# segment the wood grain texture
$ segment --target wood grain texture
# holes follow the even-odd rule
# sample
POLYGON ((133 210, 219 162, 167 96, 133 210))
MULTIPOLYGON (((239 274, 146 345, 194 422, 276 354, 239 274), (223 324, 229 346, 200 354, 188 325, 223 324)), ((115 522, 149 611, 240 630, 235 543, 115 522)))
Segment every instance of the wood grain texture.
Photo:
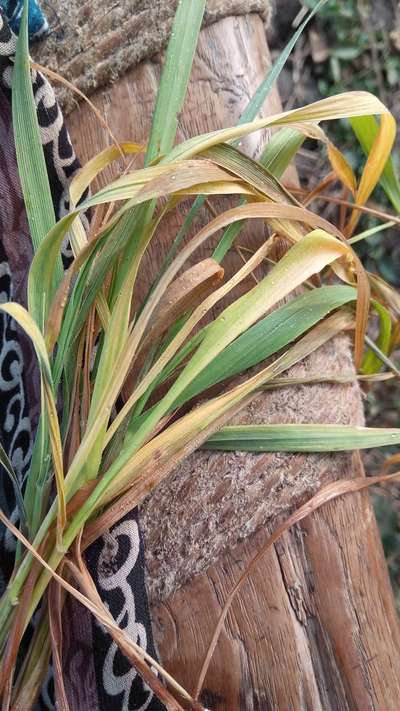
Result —
MULTIPOLYGON (((331 503, 289 534, 262 561, 235 602, 207 676, 203 702, 213 710, 329 709, 375 709, 398 709, 400 695, 399 628, 380 541, 367 493, 331 503)), ((156 639, 164 664, 187 686, 193 690, 200 666, 225 598, 249 560, 286 513, 331 479, 358 475, 362 469, 358 458, 350 455, 262 455, 200 452, 192 456, 165 481, 142 507, 156 639)), ((180 118, 180 138, 235 123, 264 74, 270 58, 260 17, 227 18, 202 31, 187 100, 180 118)), ((239 421, 359 423, 362 419, 361 396, 356 386, 315 385, 265 394, 262 405, 242 411, 239 421)), ((147 135, 160 69, 159 58, 141 63, 105 91, 97 92, 93 98, 119 139, 144 140, 147 135)), ((69 117, 69 128, 79 155, 84 161, 105 145, 107 137, 86 106, 80 105, 69 117)), ((346 339, 340 337, 291 372, 340 372, 351 369, 350 349, 346 339)), ((178 214, 167 222, 147 255, 137 296, 144 292, 183 216, 178 214)), ((243 149, 257 155, 267 137, 266 131, 243 141, 243 149)), ((264 237, 262 225, 251 226, 241 240, 256 246, 264 237)), ((280 109, 279 98, 273 91, 264 110, 272 113, 280 109)), ((227 261, 227 273, 237 266, 239 257, 233 253, 227 261)), ((196 252, 194 263, 208 256, 209 246, 196 252)), ((201 214, 196 230, 207 216, 201 214)))
MULTIPOLYGON (((291 531, 260 561, 234 602, 207 675, 201 699, 213 711, 268 710, 284 709, 334 711, 377 709, 381 711, 398 709, 398 624, 389 592, 382 577, 384 563, 368 495, 356 494, 328 504, 291 531)), ((269 526, 228 551, 204 574, 195 578, 167 601, 152 608, 155 631, 166 667, 190 690, 194 689, 199 675, 199 668, 226 598, 248 563, 267 538, 269 526)), ((350 477, 363 471, 356 454, 353 459, 345 462, 340 475, 350 477)))

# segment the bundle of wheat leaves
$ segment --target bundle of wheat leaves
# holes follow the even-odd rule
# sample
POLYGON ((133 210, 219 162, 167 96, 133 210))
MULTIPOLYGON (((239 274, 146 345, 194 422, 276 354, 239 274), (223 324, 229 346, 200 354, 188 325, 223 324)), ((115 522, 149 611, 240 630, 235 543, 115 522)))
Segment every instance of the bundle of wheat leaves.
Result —
MULTIPOLYGON (((18 165, 35 252, 29 274, 27 310, 15 302, 0 305, 32 339, 41 375, 41 416, 26 484, 21 490, 4 449, 1 462, 14 483, 20 511, 17 527, 0 512, 0 519, 19 540, 13 576, 0 602, 1 690, 4 702, 30 709, 46 672, 50 650, 55 664, 57 701, 62 709, 64 689, 56 635, 47 633, 59 612, 45 593, 53 582, 82 602, 98 618, 167 708, 179 709, 181 696, 195 707, 201 706, 119 629, 99 597, 81 554, 85 547, 139 502, 187 455, 198 448, 253 451, 334 451, 400 443, 400 430, 304 425, 227 426, 228 420, 264 388, 283 384, 285 371, 343 330, 354 335, 354 358, 361 380, 396 377, 398 372, 390 357, 399 340, 399 296, 388 284, 364 270, 352 245, 367 235, 354 232, 369 197, 379 181, 397 213, 400 206, 400 186, 391 158, 396 129, 393 117, 376 97, 360 91, 334 96, 302 108, 259 119, 255 117, 303 27, 299 29, 248 106, 238 126, 194 137, 174 146, 178 114, 183 104, 205 3, 179 3, 167 53, 147 146, 115 142, 88 162, 73 179, 70 189, 71 211, 56 224, 32 95, 27 35, 27 11, 23 18, 13 73, 13 107, 18 165), (288 190, 280 180, 306 137, 325 143, 335 179, 341 181, 351 198, 342 230, 306 206, 331 183, 325 179, 310 196, 288 190), (166 217, 190 198, 192 207, 146 297, 132 309, 132 297, 146 250, 157 238, 166 217), (359 181, 340 150, 332 144, 319 122, 348 118, 367 156, 359 181), (230 278, 224 278, 223 261, 247 221, 259 220, 265 224, 265 241, 230 278), (237 205, 218 214, 181 246, 196 212, 214 196, 232 196, 237 205), (243 136, 266 127, 274 128, 272 138, 257 162, 240 152, 240 140, 243 136), (126 166, 120 177, 86 199, 81 198, 100 172, 122 156, 126 166), (39 604, 42 612, 23 665, 14 681, 17 655, 25 631, 39 604), (65 274, 61 267, 60 249, 68 236, 75 258, 65 274), (264 276, 238 296, 236 287, 263 264, 264 276), (186 265, 200 245, 210 245, 209 257, 195 268, 186 265), (370 314, 380 319, 376 341, 366 336, 370 314), (275 242, 284 238, 288 246, 277 260, 275 242), (91 228, 87 234, 80 217, 91 210, 91 228), (130 160, 143 153, 144 167, 132 169, 130 160), (231 303, 215 315, 214 307, 229 294, 231 303), (282 300, 300 286, 303 292, 282 306, 282 300), (241 373, 240 382, 226 383, 241 373)), ((379 481, 380 477, 368 481, 332 484, 286 524, 291 524, 331 497, 379 481)), ((329 379, 329 373, 310 376, 309 381, 329 379)), ((388 217, 378 214, 381 229, 388 217)), ((390 223, 400 224, 395 213, 390 223)))

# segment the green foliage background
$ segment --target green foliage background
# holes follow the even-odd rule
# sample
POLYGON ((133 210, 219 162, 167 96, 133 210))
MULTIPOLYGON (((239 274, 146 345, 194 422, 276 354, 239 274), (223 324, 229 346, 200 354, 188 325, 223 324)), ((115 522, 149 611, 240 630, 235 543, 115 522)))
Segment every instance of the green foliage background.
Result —
MULTIPOLYGON (((304 51, 310 51, 309 68, 317 93, 321 96, 333 95, 343 91, 364 89, 378 95, 394 114, 396 120, 400 121, 400 14, 394 3, 387 0, 330 0, 319 12, 311 31, 318 32, 318 40, 326 50, 326 60, 313 63, 311 47, 305 46, 304 51)), ((397 487, 393 486, 385 497, 382 493, 374 494, 374 503, 392 581, 400 609, 400 499, 397 487)), ((360 243, 358 252, 368 270, 375 271, 396 287, 400 287, 400 236, 398 230, 392 230, 373 236, 360 243)), ((366 395, 366 415, 368 426, 400 426, 400 390, 398 380, 374 385, 366 395)), ((354 169, 358 171, 362 157, 345 122, 336 122, 331 135, 343 151, 354 169)), ((367 470, 374 473, 381 462, 381 456, 375 453, 364 456, 367 470)), ((382 209, 390 211, 390 206, 382 190, 378 188, 373 195, 374 202, 382 209)), ((364 218, 360 223, 359 229, 368 229, 376 224, 373 218, 364 218)), ((400 164, 400 140, 398 136, 394 158, 400 164)), ((305 5, 312 8, 316 5, 315 0, 306 0, 305 5)), ((310 43, 310 32, 306 41, 310 43)))

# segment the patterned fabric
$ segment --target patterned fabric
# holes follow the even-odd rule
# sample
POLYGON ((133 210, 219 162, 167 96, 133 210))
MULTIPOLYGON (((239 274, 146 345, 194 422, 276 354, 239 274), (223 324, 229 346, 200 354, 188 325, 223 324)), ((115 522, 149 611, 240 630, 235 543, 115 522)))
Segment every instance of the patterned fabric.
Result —
MULTIPOLYGON (((48 31, 48 23, 36 1, 37 0, 29 0, 29 35, 31 40, 35 40, 44 36, 48 31)), ((24 0, 1 0, 0 4, 8 20, 9 25, 12 31, 18 33, 22 15, 24 3, 24 0)))
MULTIPOLYGON (((87 561, 100 594, 116 621, 140 646, 148 651, 154 659, 156 655, 151 630, 146 591, 144 586, 140 584, 144 577, 145 571, 143 543, 135 511, 126 516, 107 533, 90 547, 87 554, 87 561)), ((121 711, 142 710, 160 711, 165 708, 154 696, 150 689, 142 683, 141 678, 122 654, 115 642, 110 644, 110 638, 96 621, 93 621, 92 631, 93 637, 93 647, 96 651, 95 671, 100 692, 100 709, 121 709, 121 711)))
MULTIPOLYGON (((71 711, 160 711, 164 708, 119 651, 116 645, 92 617, 87 610, 74 600, 68 599, 65 610, 63 657, 66 687, 71 711)), ((26 306, 26 279, 32 251, 20 183, 18 177, 12 129, 10 91, 12 76, 12 56, 15 50, 15 38, 1 9, 0 1, 0 301, 16 300, 26 306)), ((155 655, 144 581, 144 565, 143 548, 136 512, 132 512, 87 550, 87 562, 100 594, 119 624, 151 655, 155 655)), ((37 368, 31 346, 8 317, 0 314, 0 438, 22 483, 29 467, 32 438, 37 424, 39 396, 37 368)), ((42 75, 33 71, 32 79, 42 141, 55 209, 58 219, 68 210, 68 184, 79 166, 52 89, 42 75)), ((12 570, 16 542, 5 529, 0 528, 0 594, 12 570)), ((0 473, 0 505, 14 523, 19 520, 13 490, 3 469, 0 473)), ((54 709, 52 673, 50 669, 37 709, 42 711, 54 709)), ((63 251, 64 264, 68 264, 70 253, 67 244, 63 251)))

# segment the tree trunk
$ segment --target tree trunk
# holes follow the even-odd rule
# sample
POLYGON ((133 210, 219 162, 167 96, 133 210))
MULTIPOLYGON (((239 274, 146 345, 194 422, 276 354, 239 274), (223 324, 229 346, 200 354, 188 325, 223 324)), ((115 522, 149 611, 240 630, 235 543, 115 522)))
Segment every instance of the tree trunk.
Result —
MULTIPOLYGON (((400 696, 399 627, 379 536, 368 493, 347 496, 324 506, 287 534, 261 559, 233 604, 207 674, 201 700, 214 711, 285 709, 296 710, 398 709, 400 696)), ((363 475, 359 455, 264 455, 199 452, 191 456, 142 506, 142 518, 146 540, 150 591, 156 639, 163 664, 189 691, 194 689, 202 661, 226 597, 253 556, 284 517, 329 480, 363 475)), ((266 71, 269 59, 262 20, 256 14, 226 18, 202 30, 188 95, 180 123, 180 138, 234 124, 266 71)), ((236 420, 242 422, 312 422, 361 423, 361 396, 356 386, 312 385, 265 394, 256 408, 249 407, 236 420)), ((143 61, 105 89, 97 89, 92 98, 119 139, 146 140, 160 69, 159 58, 143 61)), ((84 161, 102 148, 109 139, 88 107, 82 103, 69 115, 69 129, 79 157, 84 161)), ((352 371, 349 343, 340 337, 295 368, 292 373, 352 371)), ((147 257, 144 288, 160 262, 178 222, 171 222, 147 257)), ((256 155, 266 135, 257 133, 244 142, 243 149, 256 155)), ((277 93, 272 91, 264 111, 272 113, 280 109, 277 93)), ((262 237, 252 228, 245 238, 258 244, 262 237)))

